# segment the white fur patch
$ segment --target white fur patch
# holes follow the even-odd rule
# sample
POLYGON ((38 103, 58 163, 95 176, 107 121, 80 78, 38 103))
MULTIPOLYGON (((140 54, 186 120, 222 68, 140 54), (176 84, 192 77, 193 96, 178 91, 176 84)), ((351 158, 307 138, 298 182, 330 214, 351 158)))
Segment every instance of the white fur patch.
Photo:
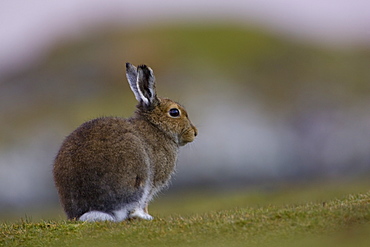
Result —
POLYGON ((119 210, 117 210, 113 212, 115 216, 117 222, 123 221, 127 219, 129 216, 129 211, 133 210, 134 206, 131 204, 128 205, 119 210))
POLYGON ((142 196, 139 202, 140 207, 144 208, 150 200, 151 199, 150 196, 150 192, 152 187, 153 187, 150 181, 148 181, 150 180, 146 181, 144 188, 144 191, 142 196))
POLYGON ((116 221, 116 219, 111 215, 107 213, 99 211, 91 211, 82 215, 79 219, 81 221, 93 222, 100 221, 116 221))

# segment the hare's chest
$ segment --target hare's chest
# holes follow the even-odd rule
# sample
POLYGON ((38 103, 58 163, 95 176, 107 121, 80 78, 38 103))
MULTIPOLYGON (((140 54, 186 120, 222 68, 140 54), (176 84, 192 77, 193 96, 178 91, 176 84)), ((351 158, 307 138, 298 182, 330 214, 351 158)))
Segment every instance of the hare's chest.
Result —
POLYGON ((176 161, 176 157, 174 156, 170 156, 166 157, 162 157, 160 161, 159 159, 153 167, 153 185, 156 187, 162 187, 167 185, 170 179, 172 174, 174 173, 176 161))

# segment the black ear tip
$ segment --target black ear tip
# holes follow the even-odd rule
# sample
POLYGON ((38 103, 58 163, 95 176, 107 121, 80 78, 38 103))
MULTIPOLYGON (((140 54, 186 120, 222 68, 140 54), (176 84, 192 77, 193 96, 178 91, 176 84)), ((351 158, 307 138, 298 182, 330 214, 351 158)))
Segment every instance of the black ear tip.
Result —
POLYGON ((128 69, 129 68, 131 64, 127 62, 126 63, 126 69, 128 69))
POLYGON ((138 68, 139 70, 139 68, 143 70, 147 70, 148 69, 147 65, 141 64, 143 65, 139 65, 138 68))

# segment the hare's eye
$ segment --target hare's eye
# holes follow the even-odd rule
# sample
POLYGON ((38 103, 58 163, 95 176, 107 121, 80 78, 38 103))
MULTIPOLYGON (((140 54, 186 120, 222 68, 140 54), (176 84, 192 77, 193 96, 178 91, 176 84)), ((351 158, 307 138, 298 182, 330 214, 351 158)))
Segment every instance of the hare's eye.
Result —
POLYGON ((179 109, 175 108, 171 108, 169 111, 169 115, 172 117, 179 117, 180 116, 180 112, 179 109))

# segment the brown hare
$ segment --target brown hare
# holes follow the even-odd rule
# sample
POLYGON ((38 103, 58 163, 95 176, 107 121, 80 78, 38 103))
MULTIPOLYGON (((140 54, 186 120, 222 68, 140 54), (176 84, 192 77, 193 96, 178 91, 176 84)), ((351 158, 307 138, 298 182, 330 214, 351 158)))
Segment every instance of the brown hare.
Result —
POLYGON ((70 134, 64 141, 55 159, 53 173, 56 187, 58 191, 61 203, 69 219, 75 219, 83 221, 113 221, 118 222, 129 218, 154 219, 148 212, 148 203, 152 200, 153 196, 167 186, 176 163, 179 147, 193 141, 197 133, 197 129, 190 121, 187 113, 181 105, 169 99, 157 97, 153 72, 147 65, 141 65, 137 68, 129 63, 126 63, 126 75, 130 86, 138 102, 137 109, 132 118, 126 119, 115 117, 105 117, 94 119, 83 124, 70 134))

